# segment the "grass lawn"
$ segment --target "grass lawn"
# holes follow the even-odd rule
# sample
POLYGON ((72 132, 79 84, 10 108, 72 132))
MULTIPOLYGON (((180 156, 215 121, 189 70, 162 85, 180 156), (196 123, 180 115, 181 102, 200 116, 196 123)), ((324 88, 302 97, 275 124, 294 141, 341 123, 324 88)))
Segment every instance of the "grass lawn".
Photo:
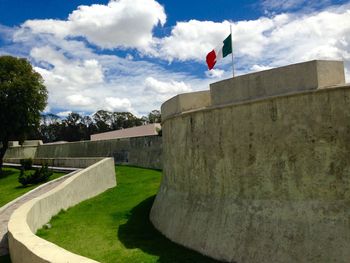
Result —
POLYGON ((149 212, 160 184, 161 172, 153 170, 122 166, 117 166, 117 178, 118 186, 105 192, 98 196, 83 202, 72 208, 60 213, 51 220, 52 228, 38 230, 37 235, 73 252, 105 263, 127 262, 217 262, 176 244, 163 237, 154 227, 149 220, 149 212))
MULTIPOLYGON (((39 185, 31 185, 24 187, 18 182, 18 177, 20 173, 20 169, 10 168, 3 168, 3 175, 0 176, 0 207, 4 206, 7 203, 13 200, 27 192, 35 188, 39 185)), ((53 173, 49 180, 53 180, 65 174, 63 173, 53 173)))

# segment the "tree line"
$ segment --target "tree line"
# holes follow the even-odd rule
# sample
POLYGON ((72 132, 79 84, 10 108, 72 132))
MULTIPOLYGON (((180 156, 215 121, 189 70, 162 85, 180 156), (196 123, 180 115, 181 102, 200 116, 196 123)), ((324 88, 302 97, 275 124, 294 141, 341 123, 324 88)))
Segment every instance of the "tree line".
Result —
POLYGON ((91 135, 93 134, 123 129, 154 123, 160 123, 161 119, 160 110, 152 110, 147 116, 138 117, 129 112, 113 112, 102 110, 100 110, 90 116, 86 115, 80 115, 79 113, 71 112, 66 118, 62 119, 58 116, 54 114, 45 114, 41 116, 40 124, 37 129, 35 129, 26 137, 32 139, 39 139, 46 143, 60 141, 67 141, 71 142, 74 141, 89 140, 91 135))

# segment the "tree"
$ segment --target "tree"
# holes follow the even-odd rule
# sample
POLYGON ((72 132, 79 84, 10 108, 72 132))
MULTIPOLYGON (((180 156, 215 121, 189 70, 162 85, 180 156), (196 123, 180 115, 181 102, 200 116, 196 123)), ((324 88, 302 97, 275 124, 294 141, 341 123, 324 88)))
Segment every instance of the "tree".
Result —
POLYGON ((161 123, 161 112, 158 110, 153 110, 149 113, 148 117, 149 123, 161 123))
POLYGON ((104 132, 110 131, 111 129, 110 124, 111 126, 111 112, 103 110, 99 110, 92 116, 94 123, 95 121, 96 128, 99 133, 104 132))
POLYGON ((47 98, 48 94, 46 88, 43 83, 43 79, 39 73, 35 72, 31 65, 26 59, 9 56, 0 56, 0 142, 0 174, 2 170, 3 158, 8 146, 8 141, 14 139, 23 141, 25 137, 31 130, 36 129, 39 125, 41 115, 40 112, 43 111, 47 103, 47 98))

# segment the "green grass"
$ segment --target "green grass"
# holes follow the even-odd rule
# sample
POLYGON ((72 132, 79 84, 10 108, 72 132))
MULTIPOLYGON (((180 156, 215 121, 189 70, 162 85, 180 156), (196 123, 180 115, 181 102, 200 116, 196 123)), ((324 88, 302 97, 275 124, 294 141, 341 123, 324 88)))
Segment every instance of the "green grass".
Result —
MULTIPOLYGON (((20 173, 20 169, 10 168, 3 168, 3 173, 0 177, 0 207, 4 206, 7 203, 13 200, 31 190, 35 188, 39 185, 30 185, 26 187, 23 187, 18 181, 18 177, 20 173)), ((63 173, 54 173, 50 178, 50 180, 53 180, 65 174, 63 173)))
POLYGON ((153 170, 132 167, 118 166, 117 171, 118 186, 105 192, 98 196, 83 202, 76 206, 60 213, 51 220, 52 228, 38 230, 37 235, 75 253, 106 263, 127 262, 216 262, 195 252, 173 243, 160 234, 153 226, 149 220, 149 212, 160 184, 161 172, 153 170))

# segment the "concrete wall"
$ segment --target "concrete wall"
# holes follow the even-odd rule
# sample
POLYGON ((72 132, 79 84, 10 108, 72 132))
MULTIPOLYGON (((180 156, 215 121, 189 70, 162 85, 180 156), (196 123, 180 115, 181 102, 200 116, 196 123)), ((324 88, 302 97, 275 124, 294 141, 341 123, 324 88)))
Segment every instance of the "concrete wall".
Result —
POLYGON ((6 152, 4 158, 4 159, 15 158, 25 159, 28 158, 34 158, 37 150, 38 146, 15 146, 13 147, 9 147, 6 152))
POLYGON ((85 141, 68 143, 51 145, 43 145, 38 148, 35 158, 49 158, 72 157, 113 157, 117 163, 132 165, 149 168, 160 169, 162 168, 162 160, 161 156, 162 150, 162 137, 158 136, 148 136, 146 137, 129 138, 112 140, 96 141, 85 141))
POLYGON ((10 162, 12 158, 31 158, 35 159, 46 158, 67 158, 90 157, 113 157, 116 163, 120 164, 124 164, 156 169, 162 169, 162 136, 144 136, 146 137, 125 138, 121 139, 94 141, 86 141, 66 143, 56 144, 48 144, 40 145, 37 147, 12 147, 7 150, 4 160, 10 162))
POLYGON ((8 224, 9 235, 9 243, 11 259, 13 263, 70 262, 78 263, 82 262, 91 263, 96 261, 88 259, 65 250, 47 241, 40 238, 34 234, 42 225, 49 221, 52 216, 56 214, 62 209, 66 209, 82 201, 97 195, 108 189, 116 185, 114 162, 112 158, 107 158, 79 172, 66 180, 57 187, 43 195, 24 204, 13 213, 8 224))
POLYGON ((173 241, 220 260, 240 262, 348 262, 350 257, 350 94, 350 85, 336 88, 300 92, 247 102, 235 103, 223 106, 211 106, 201 110, 172 115, 163 122, 163 180, 150 214, 151 220, 156 228, 173 241))

